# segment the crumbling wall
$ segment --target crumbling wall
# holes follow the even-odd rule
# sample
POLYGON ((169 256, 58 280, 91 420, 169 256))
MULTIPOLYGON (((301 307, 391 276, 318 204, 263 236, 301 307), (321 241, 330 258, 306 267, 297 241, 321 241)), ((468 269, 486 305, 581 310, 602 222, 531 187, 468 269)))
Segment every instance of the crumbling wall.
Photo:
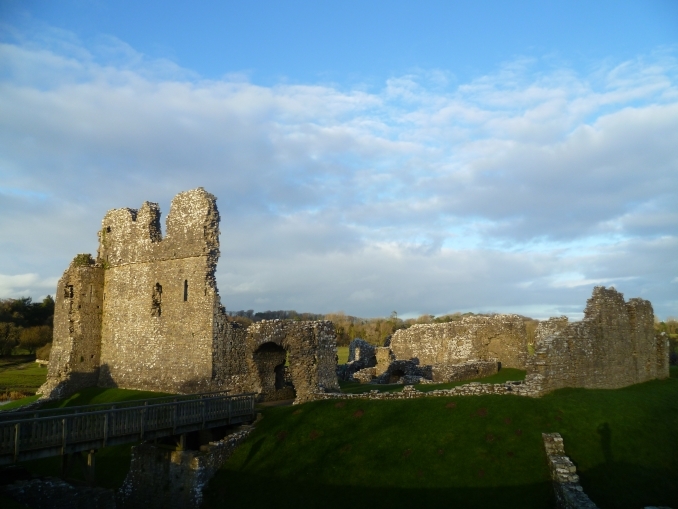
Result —
POLYGON ((102 267, 96 264, 89 254, 81 254, 76 256, 59 281, 55 297, 55 307, 53 341, 46 383, 37 392, 49 398, 60 398, 86 387, 96 385, 99 374, 101 331, 101 318, 103 303, 103 286, 104 272, 102 267))
POLYGON ((470 361, 465 363, 453 365, 447 364, 436 364, 431 366, 431 380, 436 383, 445 383, 458 381, 469 380, 490 376, 498 372, 498 363, 495 361, 470 361))
POLYGON ((178 194, 173 200, 166 222, 166 234, 163 239, 160 227, 160 212, 157 204, 145 202, 139 210, 124 208, 109 211, 104 218, 99 236, 99 248, 96 262, 88 255, 78 255, 59 283, 55 321, 55 339, 50 360, 50 369, 43 393, 51 397, 62 397, 81 388, 94 385, 182 393, 227 389, 236 392, 256 391, 272 399, 295 397, 291 382, 297 389, 297 401, 303 401, 312 391, 339 390, 336 374, 336 333, 331 322, 283 322, 279 320, 254 325, 248 329, 228 320, 218 295, 215 274, 219 251, 219 214, 214 196, 199 188, 178 194), (277 353, 256 351, 266 341, 281 348, 277 353), (284 367, 287 352, 290 360, 289 368, 284 367))
POLYGON ((355 373, 366 368, 374 367, 377 363, 376 350, 375 346, 360 338, 355 338, 349 345, 349 353, 347 363, 342 365, 338 365, 336 371, 339 379, 348 381, 352 379, 355 373))
POLYGON ((409 328, 396 331, 391 338, 390 347, 397 360, 418 358, 420 364, 460 364, 472 360, 490 361, 498 360, 503 367, 525 369, 527 354, 527 333, 523 319, 516 315, 497 315, 490 317, 478 316, 466 317, 459 321, 436 324, 416 324, 409 328))
POLYGON ((213 375, 215 315, 219 307, 215 278, 216 263, 219 255, 219 215, 214 196, 200 188, 177 195, 173 200, 166 224, 166 236, 162 238, 160 228, 160 212, 157 204, 145 202, 140 210, 116 209, 106 213, 100 235, 98 262, 106 266, 101 349, 101 369, 99 385, 172 392, 195 392, 210 389, 213 375))
POLYGON ((618 388, 656 378, 665 378, 669 376, 668 363, 668 347, 665 340, 655 338, 653 309, 649 301, 635 298, 625 302, 623 295, 612 288, 596 287, 587 303, 582 322, 569 323, 566 317, 553 318, 538 325, 535 335, 535 355, 529 359, 527 380, 540 384, 543 393, 563 387, 606 388, 618 388))
POLYGON ((272 344, 281 347, 288 355, 289 367, 289 375, 294 387, 297 403, 303 402, 309 399, 314 392, 338 391, 339 387, 336 374, 336 332, 331 321, 300 322, 280 320, 265 320, 251 325, 247 330, 246 347, 246 361, 248 368, 250 385, 247 390, 260 393, 263 399, 269 400, 289 397, 288 392, 277 394, 271 392, 270 385, 262 380, 261 363, 257 363, 256 356, 266 344, 272 344))
POLYGON ((202 504, 204 488, 217 471, 247 437, 252 430, 251 426, 245 426, 221 440, 200 447, 200 451, 188 450, 171 450, 165 447, 147 443, 132 447, 132 454, 129 471, 123 484, 117 493, 117 507, 124 509, 150 509, 155 508, 172 509, 199 508, 202 504))

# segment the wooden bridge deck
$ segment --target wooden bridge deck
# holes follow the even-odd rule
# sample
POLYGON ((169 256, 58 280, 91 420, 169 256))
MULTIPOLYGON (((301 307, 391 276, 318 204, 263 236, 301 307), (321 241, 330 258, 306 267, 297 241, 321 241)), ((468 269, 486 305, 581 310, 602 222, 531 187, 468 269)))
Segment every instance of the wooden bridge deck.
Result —
POLYGON ((176 435, 198 430, 251 421, 256 417, 254 394, 229 395, 225 392, 201 394, 169 401, 165 398, 125 403, 121 408, 110 405, 97 405, 17 413, 2 416, 0 423, 0 465, 57 455, 64 455, 82 451, 95 450, 108 446, 176 435))

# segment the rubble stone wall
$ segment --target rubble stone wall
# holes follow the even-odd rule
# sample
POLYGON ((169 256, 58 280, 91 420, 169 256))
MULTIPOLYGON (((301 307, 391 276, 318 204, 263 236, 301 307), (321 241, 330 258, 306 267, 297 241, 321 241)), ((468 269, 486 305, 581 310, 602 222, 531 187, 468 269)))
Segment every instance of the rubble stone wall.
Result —
POLYGON ((199 451, 186 450, 182 451, 172 450, 148 443, 133 447, 129 473, 117 493, 117 508, 122 509, 147 509, 156 507, 181 509, 188 508, 197 509, 201 507, 204 489, 209 481, 225 461, 231 456, 234 451, 248 436, 252 428, 247 426, 217 442, 211 442, 199 451))
POLYGON ((162 239, 160 229, 160 212, 156 204, 146 202, 139 210, 117 209, 106 213, 101 231, 98 260, 106 269, 101 350, 101 369, 99 385, 172 392, 196 392, 208 390, 212 379, 214 314, 219 302, 214 277, 219 251, 218 236, 219 215, 215 197, 201 189, 178 194, 173 200, 166 224, 166 236, 162 239))
POLYGON ((557 509, 597 509, 597 507, 584 492, 579 482, 579 477, 576 473, 576 467, 569 457, 565 455, 563 440, 559 433, 542 433, 543 440, 550 472, 552 480, 557 509))
MULTIPOLYGON (((246 344, 248 371, 259 375, 249 377, 250 384, 248 390, 264 394, 269 391, 265 381, 263 381, 255 359, 256 352, 266 344, 271 343, 283 348, 288 356, 289 365, 288 369, 296 394, 296 403, 307 401, 310 394, 319 391, 340 391, 336 373, 336 332, 331 321, 300 322, 277 320, 265 320, 251 325, 247 331, 246 344)), ((263 396, 270 400, 271 396, 263 396)))
POLYGON ((495 361, 472 361, 457 365, 441 364, 436 364, 431 366, 431 380, 436 383, 443 383, 481 378, 498 373, 498 363, 495 361))
POLYGON ((466 317, 459 321, 436 324, 416 324, 407 329, 398 330, 392 335, 390 347, 396 359, 418 359, 420 364, 460 364, 473 360, 491 361, 498 360, 504 367, 525 369, 527 357, 527 334, 523 319, 516 315, 497 315, 490 317, 475 316, 466 317))
POLYGON ((103 286, 104 272, 102 267, 96 265, 90 255, 77 255, 58 282, 56 294, 53 341, 46 383, 38 390, 39 394, 49 395, 56 398, 63 397, 86 387, 96 385, 99 376, 101 331, 101 319, 103 303, 103 286))
POLYGON ((535 355, 530 357, 527 368, 527 379, 540 384, 544 393, 563 387, 606 388, 618 388, 657 378, 669 377, 668 360, 668 346, 665 339, 655 337, 653 309, 649 301, 635 298, 625 302, 623 295, 612 288, 596 287, 587 303, 582 322, 569 323, 566 317, 553 318, 539 324, 535 334, 535 355))
POLYGON ((199 188, 175 196, 166 223, 166 235, 162 237, 158 204, 145 202, 140 209, 114 209, 105 215, 99 235, 99 247, 96 261, 89 255, 78 255, 60 281, 56 296, 55 329, 47 383, 40 390, 47 398, 61 398, 82 388, 94 385, 176 393, 190 393, 213 390, 262 393, 262 399, 294 397, 294 390, 288 382, 294 383, 299 403, 312 392, 339 389, 336 374, 336 332, 331 322, 296 322, 276 320, 254 324, 248 329, 228 320, 218 295, 215 274, 219 251, 219 214, 214 196, 199 188), (275 359, 257 354, 258 348, 268 341, 280 348, 275 359), (288 354, 290 369, 283 368, 288 354))

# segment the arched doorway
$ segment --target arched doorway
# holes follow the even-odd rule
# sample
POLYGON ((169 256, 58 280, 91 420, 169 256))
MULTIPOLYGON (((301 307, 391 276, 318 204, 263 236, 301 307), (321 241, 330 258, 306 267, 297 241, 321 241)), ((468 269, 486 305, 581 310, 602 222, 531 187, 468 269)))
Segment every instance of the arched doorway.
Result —
POLYGON ((389 383, 391 384, 398 383, 405 374, 406 373, 402 370, 400 369, 396 369, 389 373, 389 383))
POLYGON ((294 386, 290 379, 286 365, 287 353, 286 349, 279 345, 273 342, 267 342, 260 345, 255 351, 253 355, 253 359, 258 372, 260 384, 260 397, 262 401, 272 401, 290 399, 295 398, 295 393, 294 386))

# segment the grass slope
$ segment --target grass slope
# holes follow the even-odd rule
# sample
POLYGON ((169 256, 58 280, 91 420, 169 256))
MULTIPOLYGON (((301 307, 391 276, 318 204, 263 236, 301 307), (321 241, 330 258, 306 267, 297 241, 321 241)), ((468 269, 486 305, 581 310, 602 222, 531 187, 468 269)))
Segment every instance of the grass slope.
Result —
POLYGON ((537 400, 512 396, 489 396, 421 399, 402 401, 324 401, 292 407, 275 407, 264 410, 264 418, 250 437, 216 475, 205 494, 208 509, 230 506, 275 507, 395 507, 439 505, 466 507, 537 508, 554 506, 540 433, 558 431, 564 436, 566 451, 578 467, 584 489, 601 508, 636 508, 651 505, 678 506, 678 371, 672 367, 672 378, 616 390, 564 389, 537 400))
POLYGON ((34 362, 34 357, 30 356, 14 356, 0 358, 0 393, 15 391, 27 393, 34 393, 45 382, 47 374, 47 369, 34 362))

